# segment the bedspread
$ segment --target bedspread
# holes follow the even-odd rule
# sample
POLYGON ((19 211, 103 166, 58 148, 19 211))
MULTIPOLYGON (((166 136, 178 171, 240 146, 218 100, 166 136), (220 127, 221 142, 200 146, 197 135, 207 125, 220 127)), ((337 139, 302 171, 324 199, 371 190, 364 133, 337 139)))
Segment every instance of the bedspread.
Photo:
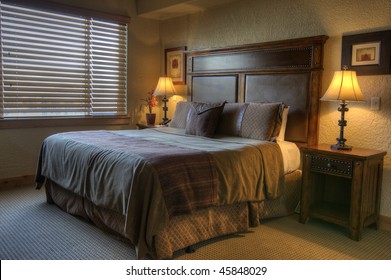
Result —
POLYGON ((41 160, 52 163, 45 165, 47 169, 38 172, 46 173, 49 178, 70 190, 89 199, 99 206, 111 208, 117 207, 124 215, 126 211, 125 204, 126 196, 119 199, 115 199, 119 194, 113 197, 107 194, 109 188, 111 194, 119 191, 125 194, 129 193, 130 180, 136 175, 131 173, 123 174, 130 166, 136 166, 144 160, 146 164, 143 168, 148 168, 151 174, 156 172, 159 179, 164 199, 169 215, 187 214, 199 209, 218 204, 216 194, 217 182, 216 169, 214 160, 210 153, 183 147, 178 147, 159 142, 122 135, 111 131, 82 131, 64 133, 48 138, 41 155, 41 160), (60 145, 68 150, 50 148, 49 145, 60 145), (44 152, 50 149, 51 153, 44 152), (79 155, 81 150, 84 155, 79 155), (62 175, 68 172, 67 176, 62 175))
POLYGON ((283 180, 283 167, 281 153, 277 144, 255 140, 232 137, 219 137, 212 139, 187 135, 178 129, 165 128, 161 129, 114 131, 92 131, 61 133, 48 137, 42 145, 36 179, 38 187, 43 183, 44 178, 48 178, 65 188, 89 200, 98 206, 117 211, 125 216, 126 223, 124 227, 125 236, 130 239, 135 246, 139 257, 153 254, 153 236, 167 224, 170 216, 186 213, 209 206, 247 201, 258 201, 279 196, 283 180))

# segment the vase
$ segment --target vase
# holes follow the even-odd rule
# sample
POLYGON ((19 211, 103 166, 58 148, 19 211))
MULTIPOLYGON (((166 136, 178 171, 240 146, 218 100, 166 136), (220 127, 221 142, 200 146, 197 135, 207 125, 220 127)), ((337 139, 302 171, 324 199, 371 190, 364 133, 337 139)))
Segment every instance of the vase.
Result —
POLYGON ((147 125, 155 125, 156 114, 154 113, 147 113, 146 115, 146 119, 147 125))

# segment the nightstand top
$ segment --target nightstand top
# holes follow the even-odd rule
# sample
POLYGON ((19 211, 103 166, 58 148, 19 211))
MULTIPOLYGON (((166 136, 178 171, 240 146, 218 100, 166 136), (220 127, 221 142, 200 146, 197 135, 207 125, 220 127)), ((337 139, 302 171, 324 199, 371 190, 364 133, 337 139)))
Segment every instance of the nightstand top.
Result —
POLYGON ((331 144, 317 144, 319 145, 304 146, 300 148, 302 152, 313 153, 317 153, 330 154, 339 155, 343 156, 344 155, 353 157, 366 158, 374 156, 385 156, 387 152, 383 151, 353 147, 352 150, 333 150, 330 148, 331 144))

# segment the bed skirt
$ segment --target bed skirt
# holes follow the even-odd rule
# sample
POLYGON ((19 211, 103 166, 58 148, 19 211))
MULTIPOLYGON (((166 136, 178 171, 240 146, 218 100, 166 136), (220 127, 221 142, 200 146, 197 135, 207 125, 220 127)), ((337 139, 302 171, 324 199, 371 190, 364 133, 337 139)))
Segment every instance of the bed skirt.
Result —
MULTIPOLYGON (((195 244, 215 237, 244 232, 248 231, 250 227, 258 226, 262 218, 263 219, 274 217, 285 216, 293 213, 299 200, 300 195, 301 175, 301 171, 298 170, 285 176, 285 189, 283 195, 278 199, 257 203, 249 203, 245 202, 209 208, 197 211, 189 215, 176 216, 171 219, 166 227, 155 236, 154 245, 154 252, 150 252, 150 257, 158 259, 170 259, 175 251, 182 249, 195 244)), ((126 235, 124 231, 125 216, 115 211, 96 206, 88 200, 81 197, 63 188, 50 180, 46 180, 45 185, 47 200, 48 203, 54 203, 66 212, 89 220, 99 228, 124 241, 129 242, 125 237, 126 235)))

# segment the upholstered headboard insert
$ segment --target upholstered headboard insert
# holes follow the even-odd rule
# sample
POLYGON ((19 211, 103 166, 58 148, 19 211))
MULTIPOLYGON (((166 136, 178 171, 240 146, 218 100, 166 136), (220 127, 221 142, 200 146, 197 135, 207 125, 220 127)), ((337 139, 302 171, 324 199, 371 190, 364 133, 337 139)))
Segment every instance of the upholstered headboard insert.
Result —
POLYGON ((285 139, 301 145, 318 143, 318 115, 321 86, 321 77, 323 69, 323 49, 327 36, 312 37, 217 49, 194 50, 186 52, 187 60, 188 100, 207 102, 220 102, 225 100, 229 102, 283 102, 290 106, 285 139))

